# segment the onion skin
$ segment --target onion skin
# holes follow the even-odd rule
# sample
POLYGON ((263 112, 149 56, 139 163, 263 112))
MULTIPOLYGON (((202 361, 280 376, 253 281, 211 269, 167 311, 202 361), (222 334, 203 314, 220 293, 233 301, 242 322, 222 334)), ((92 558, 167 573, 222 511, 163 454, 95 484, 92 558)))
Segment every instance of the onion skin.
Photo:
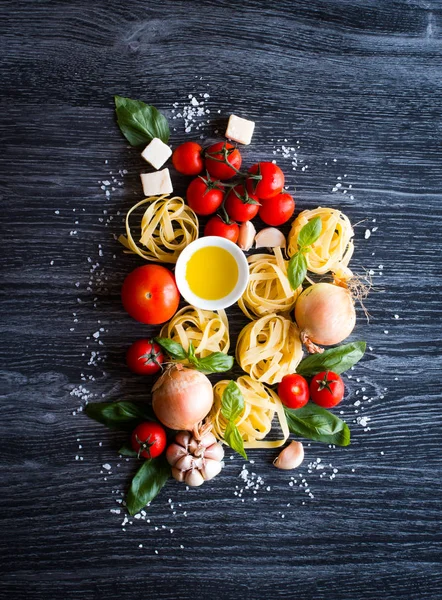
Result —
POLYGON ((213 404, 213 391, 212 386, 208 378, 197 370, 184 367, 180 364, 176 364, 167 369, 156 382, 152 389, 152 406, 155 414, 162 424, 173 430, 190 430, 208 414, 213 404))
POLYGON ((295 307, 295 320, 303 336, 316 344, 328 346, 338 344, 348 337, 354 329, 356 321, 356 314, 353 299, 349 290, 342 287, 327 283, 317 283, 304 290, 297 300, 295 307))

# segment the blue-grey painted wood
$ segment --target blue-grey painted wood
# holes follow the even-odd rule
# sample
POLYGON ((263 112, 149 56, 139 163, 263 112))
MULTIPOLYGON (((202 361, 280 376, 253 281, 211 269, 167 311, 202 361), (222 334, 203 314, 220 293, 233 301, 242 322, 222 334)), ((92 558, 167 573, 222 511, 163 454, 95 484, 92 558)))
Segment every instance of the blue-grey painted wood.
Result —
MULTIPOLYGON (((436 1, 372 2, 334 0, 267 3, 247 0, 235 6, 225 1, 29 1, 5 1, 0 5, 1 105, 1 270, 2 274, 1 421, 1 598, 158 598, 168 600, 217 597, 221 599, 434 599, 442 596, 440 511, 441 491, 440 282, 441 156, 442 4, 436 1), (222 474, 201 489, 188 491, 172 481, 142 519, 121 526, 125 514, 114 514, 134 467, 116 456, 124 436, 109 431, 76 412, 87 394, 91 400, 146 397, 150 383, 127 372, 123 354, 131 340, 152 331, 130 320, 119 305, 119 290, 124 276, 141 262, 123 254, 114 237, 123 231, 122 215, 141 194, 138 175, 144 166, 137 150, 128 147, 114 123, 112 94, 141 98, 163 110, 173 126, 171 144, 221 134, 230 111, 257 121, 253 145, 244 149, 244 163, 276 157, 296 194, 297 210, 331 203, 347 213, 356 226, 355 270, 373 269, 375 290, 366 303, 372 318, 368 326, 361 311, 353 339, 366 339, 371 350, 346 381, 348 393, 342 410, 352 429, 352 446, 336 450, 316 443, 306 446, 306 461, 293 477, 271 467, 272 451, 254 452, 252 470, 265 481, 240 496, 242 460, 228 458, 222 474), (183 120, 171 118, 189 104, 188 94, 206 94, 207 124, 193 136, 184 132, 183 120), (122 181, 107 198, 98 181, 122 181), (281 146, 295 147, 299 166, 293 171, 293 155, 282 157, 281 146), (90 357, 99 350, 101 362, 90 357)), ((234 340, 244 321, 238 309, 229 310, 234 340)), ((185 193, 187 180, 173 173, 177 193, 185 193)))

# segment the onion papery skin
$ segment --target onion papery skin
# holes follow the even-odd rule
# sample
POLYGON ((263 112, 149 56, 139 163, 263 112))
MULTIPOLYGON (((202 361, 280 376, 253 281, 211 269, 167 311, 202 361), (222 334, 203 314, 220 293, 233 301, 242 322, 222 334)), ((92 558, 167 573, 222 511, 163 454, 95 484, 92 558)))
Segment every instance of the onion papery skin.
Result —
POLYGON ((302 335, 316 344, 328 346, 338 344, 347 338, 354 329, 356 321, 356 314, 353 299, 349 290, 342 287, 327 283, 317 283, 304 290, 297 300, 295 307, 295 319, 302 335))
POLYGON ((155 414, 162 424, 173 430, 190 430, 201 421, 209 412, 213 403, 213 392, 211 383, 205 375, 197 370, 184 367, 179 363, 168 368, 155 383, 152 389, 152 406, 155 414))

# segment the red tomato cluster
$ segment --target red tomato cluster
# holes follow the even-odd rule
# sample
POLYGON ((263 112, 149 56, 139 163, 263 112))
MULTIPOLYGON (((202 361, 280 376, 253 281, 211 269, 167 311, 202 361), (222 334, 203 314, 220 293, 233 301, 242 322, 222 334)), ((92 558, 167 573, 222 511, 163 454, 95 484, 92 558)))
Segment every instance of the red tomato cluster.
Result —
POLYGON ((305 378, 298 374, 292 374, 284 376, 278 386, 278 394, 283 404, 290 409, 298 409, 304 407, 310 399, 318 405, 324 408, 331 408, 339 404, 343 399, 345 387, 342 378, 337 374, 331 371, 324 371, 313 376, 309 385, 305 378))

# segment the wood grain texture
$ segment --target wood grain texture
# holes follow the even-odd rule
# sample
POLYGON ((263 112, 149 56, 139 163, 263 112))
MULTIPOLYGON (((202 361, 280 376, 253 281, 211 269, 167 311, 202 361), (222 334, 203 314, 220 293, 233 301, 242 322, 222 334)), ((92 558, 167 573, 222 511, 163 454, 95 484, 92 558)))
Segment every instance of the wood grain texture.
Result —
MULTIPOLYGON (((2 517, 0 598, 130 599, 140 596, 168 600, 217 599, 433 600, 442 596, 440 509, 441 497, 441 329, 440 219, 441 215, 442 4, 437 1, 300 0, 269 3, 246 0, 235 6, 226 1, 100 1, 10 0, 0 4, 1 108, 1 320, 1 511, 2 517), (306 461, 295 474, 275 472, 272 452, 256 452, 248 468, 265 481, 256 489, 245 490, 239 475, 244 462, 230 457, 220 477, 196 491, 169 482, 143 519, 121 528, 124 515, 113 513, 134 469, 133 462, 118 461, 116 451, 125 436, 105 429, 77 412, 86 393, 91 400, 147 397, 149 385, 126 370, 123 355, 131 340, 152 331, 130 320, 120 306, 119 291, 124 276, 140 262, 123 254, 114 237, 122 232, 124 212, 140 197, 139 172, 145 168, 137 150, 128 147, 114 123, 112 97, 116 93, 152 102, 170 118, 173 147, 187 139, 216 138, 231 111, 257 121, 253 144, 243 150, 245 164, 276 157, 301 209, 330 204, 345 211, 356 226, 355 270, 373 269, 375 289, 367 303, 372 322, 366 324, 361 310, 353 339, 366 339, 371 350, 346 380, 348 393, 342 413, 352 428, 352 446, 337 450, 316 443, 306 446, 306 461), (189 103, 188 95, 209 93, 207 122, 194 134, 185 134, 182 120, 172 118, 189 103), (293 171, 292 157, 282 157, 281 146, 295 147, 299 166, 293 171), (117 178, 109 198, 97 182, 117 178), (367 241, 363 232, 378 226, 367 241), (101 328, 100 343, 91 336, 101 328), (369 416, 365 426, 356 420, 369 416)), ((233 341, 245 322, 238 308, 229 311, 233 341)), ((184 194, 188 180, 172 173, 176 191, 184 194)))

